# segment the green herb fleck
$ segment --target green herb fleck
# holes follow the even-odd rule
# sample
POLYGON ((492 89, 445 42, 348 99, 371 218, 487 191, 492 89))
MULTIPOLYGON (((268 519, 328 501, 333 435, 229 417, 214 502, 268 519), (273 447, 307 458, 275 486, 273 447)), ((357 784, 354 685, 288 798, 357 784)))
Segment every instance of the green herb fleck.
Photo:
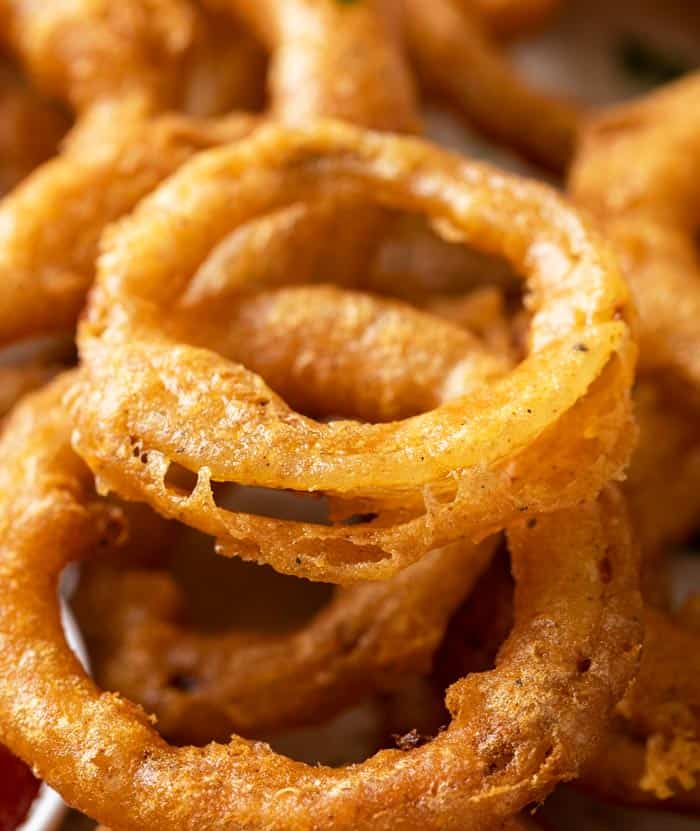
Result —
POLYGON ((677 55, 671 54, 647 43, 631 35, 624 38, 619 44, 619 61, 624 70, 632 77, 637 80, 650 85, 660 85, 677 79, 691 70, 689 62, 677 55))

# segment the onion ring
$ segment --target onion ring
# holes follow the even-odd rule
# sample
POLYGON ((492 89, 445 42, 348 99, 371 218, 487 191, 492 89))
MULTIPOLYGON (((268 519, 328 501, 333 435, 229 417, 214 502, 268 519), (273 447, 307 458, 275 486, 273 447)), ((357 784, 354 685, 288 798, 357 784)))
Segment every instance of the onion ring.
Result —
POLYGON ((233 140, 251 125, 238 119, 220 126, 168 114, 153 117, 171 105, 179 91, 174 87, 195 36, 196 22, 190 5, 179 0, 133 0, 119 4, 60 1, 30 12, 20 0, 6 0, 0 7, 6 39, 16 51, 35 80, 72 105, 79 118, 61 153, 5 199, 0 207, 2 255, 0 262, 0 341, 6 343, 37 334, 71 329, 84 302, 85 293, 92 280, 99 236, 104 226, 132 208, 135 203, 195 151, 214 142, 233 140))
MULTIPOLYGON (((502 831, 534 831, 545 827, 535 819, 525 814, 519 817, 515 817, 510 819, 501 825, 502 831)), ((96 827, 96 831, 110 831, 110 829, 101 825, 96 827)))
POLYGON ((412 140, 366 133, 330 123, 307 131, 268 127, 246 142, 202 155, 158 191, 111 235, 101 263, 101 275, 81 337, 81 353, 90 373, 77 414, 76 447, 97 474, 101 487, 144 502, 234 546, 233 554, 271 564, 280 571, 336 582, 387 576, 430 550, 464 535, 484 538, 521 513, 538 513, 594 495, 625 463, 633 439, 628 396, 634 351, 624 319, 628 295, 606 248, 549 189, 507 177, 412 140), (502 380, 415 418, 382 426, 340 422, 321 425, 294 413, 261 379, 241 366, 204 349, 177 344, 162 331, 163 307, 176 311, 178 295, 208 250, 231 225, 322 188, 327 181, 367 190, 370 183, 383 205, 425 210, 489 250, 504 253, 528 273, 533 315, 530 356, 502 380), (354 510, 359 501, 377 506, 378 520, 360 526, 290 523, 218 510, 211 495, 210 480, 303 491, 323 491, 354 510), (165 477, 172 461, 200 476, 192 495, 167 487, 165 477), (167 235, 173 243, 153 259, 147 248, 167 235), (195 441, 192 427, 205 416, 207 425, 195 441), (265 448, 258 438, 269 431, 271 446, 265 448), (251 430, 259 436, 252 445, 243 437, 251 430), (190 236, 184 259, 182 231, 190 236), (148 401, 148 419, 139 415, 148 401))
POLYGON ((397 15, 394 0, 384 0, 346 4, 330 0, 315 3, 308 0, 206 0, 215 8, 234 9, 256 34, 271 54, 269 78, 272 117, 290 124, 303 124, 322 115, 382 130, 414 131, 419 127, 412 81, 401 55, 397 15))
MULTIPOLYGON (((404 681, 407 672, 425 671, 452 613, 485 565, 493 545, 476 548, 462 540, 443 550, 434 552, 385 583, 365 584, 340 592, 333 603, 302 629, 287 636, 254 639, 235 634, 199 636, 180 625, 184 603, 167 571, 124 571, 96 563, 82 575, 76 608, 90 645, 98 680, 110 689, 116 689, 158 716, 160 734, 178 741, 200 742, 235 731, 247 734, 322 719, 374 689, 393 689, 404 681), (289 692, 281 703, 277 692, 281 687, 289 692)), ((226 352, 233 352, 308 410, 328 408, 363 419, 389 421, 434 405, 441 378, 450 376, 452 394, 464 393, 507 369, 507 363, 485 352, 468 333, 399 304, 327 287, 302 288, 264 292, 240 303, 236 320, 227 319, 226 352), (317 400, 318 388, 328 388, 325 371, 333 378, 333 399, 317 400), (298 350, 297 338, 308 356, 301 374, 293 356, 298 350), (358 374, 353 344, 362 344, 362 371, 358 374), (412 367, 406 372, 405 353, 410 347, 412 367), (461 379, 452 371, 456 365, 462 368, 461 379), (277 336, 271 344, 267 333, 274 330, 277 336)))
POLYGON ((405 828, 464 830, 502 823, 532 801, 541 799, 557 782, 572 777, 606 725, 608 713, 634 672, 639 649, 639 599, 636 587, 637 560, 620 500, 612 490, 574 510, 539 517, 536 525, 522 519, 508 531, 517 581, 516 622, 495 671, 462 680, 448 691, 447 702, 454 716, 452 724, 432 741, 411 751, 383 751, 361 764, 342 769, 305 766, 274 754, 267 746, 234 737, 227 746, 212 744, 205 748, 173 748, 159 738, 143 712, 125 699, 101 692, 88 678, 65 643, 59 619, 55 582, 67 562, 88 556, 104 537, 107 512, 91 491, 92 477, 70 450, 66 412, 56 405, 74 379, 70 376, 27 400, 15 411, 1 440, 0 575, 6 590, 0 612, 0 737, 69 801, 98 820, 125 829, 229 828, 233 825, 296 829, 314 824, 328 829, 405 828), (498 702, 510 701, 507 719, 498 702))
MULTIPOLYGON (((540 829, 544 827, 535 819, 525 814, 523 816, 511 818, 501 826, 502 831, 535 831, 535 829, 540 829)), ((110 829, 101 825, 96 827, 96 831, 110 831, 110 829)))
POLYGON ((647 606, 645 613, 645 642, 639 674, 618 706, 617 726, 605 738, 598 758, 583 772, 583 782, 598 793, 640 807, 664 807, 680 811, 700 812, 700 723, 697 715, 700 704, 700 660, 698 656, 698 632, 685 627, 665 613, 647 606))
MULTIPOLYGON (((254 119, 237 115, 214 123, 167 112, 179 99, 182 74, 189 69, 195 77, 184 85, 186 102, 203 86, 196 77, 201 71, 201 46, 195 36, 197 28, 192 8, 178 0, 131 0, 114 10, 109 4, 64 0, 28 14, 20 0, 4 0, 0 13, 6 17, 7 36, 35 77, 72 104, 80 118, 62 154, 2 203, 0 210, 0 343, 7 343, 39 333, 72 329, 93 279, 98 240, 105 226, 126 212, 201 147, 236 139, 251 128, 254 119)), ((340 113, 357 121, 395 128, 417 124, 410 77, 381 25, 384 0, 373 0, 354 9, 343 9, 333 0, 311 4, 297 0, 269 5, 280 23, 270 38, 280 63, 309 64, 301 98, 295 80, 292 101, 280 100, 290 92, 273 68, 271 113, 302 121, 315 106, 327 107, 330 114, 340 113), (352 76, 328 63, 345 59, 353 54, 352 76), (281 23, 296 21, 303 8, 303 26, 284 30, 281 23), (386 84, 373 83, 381 69, 386 84), (331 77, 319 71, 323 68, 337 70, 331 77), (374 95, 366 95, 370 78, 374 95)), ((240 3, 249 16, 260 13, 261 4, 240 3)), ((218 107, 218 90, 207 94, 218 107)), ((213 43, 218 44, 215 17, 213 43)))
MULTIPOLYGON (((606 798, 634 806, 697 813, 700 809, 700 727, 697 716, 700 699, 700 669, 697 646, 697 629, 680 615, 671 615, 650 605, 647 600, 644 616, 645 635, 639 672, 617 707, 612 729, 607 732, 597 752, 586 765, 577 784, 606 798)), ((496 558, 464 605, 453 618, 446 638, 436 658, 437 676, 442 683, 471 672, 482 672, 490 668, 512 624, 513 613, 512 582, 500 559, 496 558)))

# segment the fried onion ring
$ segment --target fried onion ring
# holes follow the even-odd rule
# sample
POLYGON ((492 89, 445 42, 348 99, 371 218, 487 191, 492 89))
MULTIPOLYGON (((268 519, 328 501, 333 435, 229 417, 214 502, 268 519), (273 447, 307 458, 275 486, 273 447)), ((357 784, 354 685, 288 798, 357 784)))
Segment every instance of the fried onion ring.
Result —
MULTIPOLYGON (((186 103, 202 86, 201 69, 209 44, 202 45, 192 8, 179 0, 130 0, 115 9, 110 3, 64 0, 29 13, 20 0, 4 0, 0 13, 6 17, 7 38, 36 78, 73 105, 80 118, 61 154, 0 205, 0 343, 73 327, 92 281, 99 237, 106 225, 128 212, 146 194, 202 147, 234 140, 250 129, 253 118, 234 115, 214 122, 171 112, 183 95, 186 103)), ((273 52, 271 113, 292 120, 305 120, 309 114, 339 114, 358 122, 398 129, 417 125, 410 74, 382 24, 385 0, 373 0, 345 10, 333 0, 317 3, 289 0, 270 5, 269 13, 279 24, 267 37, 273 52), (288 64, 293 68, 305 64, 307 74, 284 81, 279 64, 288 64), (385 84, 374 83, 380 70, 385 84)), ((226 3, 240 8, 249 18, 261 15, 261 4, 226 3)), ((220 49, 216 17, 209 25, 215 55, 220 49)), ((219 107, 220 88, 206 91, 212 106, 219 107)))
POLYGON ((696 199, 693 166, 700 130, 694 104, 700 92, 700 75, 695 74, 654 94, 599 116, 587 127, 570 181, 570 190, 575 199, 595 214, 618 249, 640 310, 640 392, 641 446, 633 461, 628 488, 632 508, 646 552, 644 563, 647 639, 640 675, 620 707, 619 727, 609 738, 601 758, 586 772, 585 781, 601 792, 637 805, 659 805, 697 811, 700 807, 700 723, 698 719, 697 634, 666 612, 652 608, 665 603, 665 569, 668 543, 682 541, 700 521, 700 504, 698 499, 699 449, 697 418, 700 343, 697 322, 700 311, 700 274, 697 263, 694 217, 696 199), (630 159, 636 161, 631 176, 630 159))
MULTIPOLYGON (((110 237, 100 267, 101 274, 81 336, 81 353, 90 373, 77 410, 76 446, 98 476, 100 487, 140 501, 222 540, 237 555, 271 564, 280 571, 334 582, 385 577, 430 551, 464 535, 483 538, 523 513, 536 514, 592 496, 624 466, 635 434, 630 419, 629 386, 635 353, 624 321, 629 295, 605 246, 556 195, 544 187, 508 177, 412 140, 365 133, 335 123, 302 131, 273 126, 234 146, 201 155, 150 197, 110 237), (487 251, 504 254, 527 274, 533 320, 529 354, 519 366, 495 383, 402 422, 366 425, 343 420, 323 425, 297 414, 258 377, 243 366, 205 349, 185 345, 162 328, 164 307, 177 330, 178 297, 211 247, 233 226, 274 207, 342 185, 388 206, 422 210, 487 251), (211 480, 327 494, 337 499, 336 515, 365 503, 379 518, 363 525, 291 523, 219 509, 212 499, 211 480), (192 494, 168 487, 165 477, 173 461, 200 478, 192 494)), ((441 387, 449 393, 449 376, 441 387)))
MULTIPOLYGON (((697 717, 700 700, 700 669, 697 646, 697 628, 681 616, 656 609, 647 602, 644 614, 645 635, 639 672, 616 708, 614 721, 597 752, 585 766, 578 784, 611 800, 635 806, 697 813, 700 809, 700 728, 697 717)), ((500 559, 496 558, 466 602, 451 621, 446 638, 436 659, 438 680, 444 682, 471 672, 481 672, 490 668, 512 624, 513 615, 512 582, 500 559)))
POLYGON ((74 379, 69 376, 25 401, 14 413, 0 443, 0 573, 5 591, 0 613, 0 738, 71 803, 104 823, 129 831, 193 828, 274 827, 281 831, 315 825, 329 829, 455 829, 497 827, 531 802, 543 798, 557 782, 573 777, 605 727, 608 713, 634 673, 639 647, 637 560, 620 498, 608 490, 597 501, 538 518, 536 525, 522 518, 508 530, 517 585, 515 624, 494 671, 461 680, 448 691, 447 702, 454 718, 450 726, 427 744, 409 751, 382 751, 363 763, 340 769, 307 766, 274 754, 266 745, 234 737, 228 745, 175 748, 163 742, 141 709, 116 695, 101 692, 86 675, 64 641, 56 594, 56 581, 67 562, 88 557, 104 538, 115 509, 104 508, 92 491, 92 476, 69 448, 70 425, 59 402, 74 379))
MULTIPOLYGON (((198 635, 182 625, 183 600, 173 580, 164 571, 127 571, 97 562, 82 574, 76 609, 87 637, 99 681, 108 688, 118 690, 157 715, 161 734, 174 740, 200 742, 235 731, 250 734, 325 718, 374 689, 395 689, 405 680, 406 673, 425 671, 453 611, 484 567, 492 546, 476 548, 463 540, 431 553, 390 580, 346 589, 306 627, 287 636, 254 639, 240 634, 198 635), (289 692, 281 703, 277 692, 281 687, 289 692)), ((226 352, 235 354, 308 411, 328 408, 366 420, 389 421, 433 406, 441 378, 451 375, 452 393, 463 393, 506 371, 509 363, 487 353, 469 334, 402 305, 329 287, 303 287, 262 293, 240 303, 236 320, 227 319, 226 352), (327 372, 334 398, 316 399, 318 388, 328 388, 327 372), (302 343, 306 359, 302 368, 292 359, 302 343), (362 345, 361 373, 357 371, 355 344, 362 345), (461 365, 462 379, 450 371, 461 365), (410 371, 404 357, 411 350, 410 371), (277 333, 273 343, 268 331, 277 333)))

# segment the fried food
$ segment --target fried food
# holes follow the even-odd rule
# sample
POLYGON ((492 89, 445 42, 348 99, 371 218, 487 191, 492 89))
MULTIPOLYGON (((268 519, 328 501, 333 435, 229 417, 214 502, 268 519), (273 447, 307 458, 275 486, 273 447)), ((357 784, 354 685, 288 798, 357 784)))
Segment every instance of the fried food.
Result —
POLYGON ((124 829, 252 826, 296 829, 311 822, 332 828, 455 828, 497 826, 561 781, 573 777, 606 726, 608 714, 636 668, 640 637, 636 547, 632 544, 622 502, 614 491, 606 491, 599 500, 541 517, 534 524, 524 517, 509 527, 509 544, 517 581, 515 625, 493 673, 470 676, 452 687, 446 697, 454 722, 429 743, 409 751, 383 751, 361 764, 339 769, 306 766, 274 754, 266 745, 234 737, 227 746, 212 744, 204 748, 174 748, 159 738, 143 711, 121 697, 103 693, 89 680, 65 643, 58 613, 55 582, 67 561, 84 558, 124 533, 114 508, 99 501, 92 489, 92 476, 69 447, 70 422, 59 402, 75 379, 66 376, 16 409, 1 439, 0 493, 3 502, 0 553, 0 572, 6 591, 0 614, 0 629, 5 647, 0 657, 0 738, 22 757, 31 759, 39 774, 75 805, 101 821, 124 829), (507 716, 490 702, 507 702, 507 716), (435 788, 435 769, 439 769, 441 788, 435 788), (41 708, 27 706, 27 701, 42 701, 41 708))
POLYGON ((322 831, 524 831, 531 812, 563 781, 632 806, 700 812, 700 595, 677 606, 671 590, 675 545, 686 545, 700 524, 700 466, 694 168, 698 74, 630 104, 592 115, 529 84, 507 61, 507 42, 541 27, 561 3, 555 0, 70 0, 0 0, 0 148, 0 419, 0 830, 16 826, 43 778, 105 830, 322 831), (559 176, 570 164, 568 194, 440 150, 423 139, 418 85, 429 120, 446 105, 481 133, 559 176), (72 596, 93 658, 91 680, 65 644, 57 586, 72 596))
MULTIPOLYGON (((72 329, 93 279, 99 238, 106 225, 130 211, 136 203, 196 151, 213 144, 235 140, 250 129, 255 119, 236 114, 210 121, 207 100, 218 116, 222 101, 238 83, 232 70, 212 84, 207 59, 215 62, 221 53, 219 15, 206 24, 185 0, 133 0, 114 9, 109 4, 61 2, 29 12, 19 0, 6 0, 0 11, 7 19, 8 38, 36 80, 70 103, 80 118, 61 154, 0 204, 0 342, 7 343, 33 335, 72 329), (171 110, 187 105, 196 96, 196 118, 171 110)), ((294 121, 321 114, 340 115, 369 125, 399 129, 417 125, 410 77, 381 25, 383 0, 345 10, 333 0, 313 4, 293 1, 270 5, 264 35, 277 57, 271 68, 271 114, 294 121), (287 63, 298 73, 303 63, 308 74, 287 76, 287 63), (378 71, 385 78, 383 87, 374 83, 378 71)), ((237 4, 248 18, 262 19, 262 4, 237 4)))
MULTIPOLYGON (((628 390, 634 355, 625 321, 627 292, 605 247, 551 191, 464 161, 417 141, 364 133, 334 123, 307 131, 268 127, 246 142, 204 155, 174 177, 113 233, 101 262, 101 276, 80 338, 88 373, 77 416, 76 447, 97 474, 102 488, 142 501, 217 538, 236 554, 300 576, 338 581, 382 578, 459 536, 485 537, 519 514, 542 512, 592 496, 625 463, 633 437, 628 390), (449 400, 450 376, 444 377, 445 402, 429 412, 396 423, 365 425, 348 421, 320 424, 296 413, 256 374, 223 354, 177 341, 177 296, 217 239, 238 222, 325 187, 337 188, 342 181, 390 207, 409 205, 485 249, 506 254, 528 274, 532 319, 529 356, 509 374, 469 396, 449 400), (211 480, 326 494, 335 499, 335 516, 374 512, 378 518, 362 525, 290 523, 218 509, 212 497, 211 480), (200 478, 191 494, 167 485, 167 471, 175 462, 200 478), (164 302, 173 310, 174 335, 169 336, 158 311, 164 302), (171 227, 174 238, 168 253, 157 242, 171 227)), ((197 343, 209 344, 199 315, 197 343)))
POLYGON ((615 727, 605 738, 598 758, 585 771, 583 778, 585 784, 603 795, 635 805, 649 807, 662 806, 684 812, 698 812, 700 808, 700 726, 697 715, 700 702, 700 664, 698 656, 698 632, 686 627, 672 616, 647 606, 645 613, 645 642, 639 674, 618 706, 615 727))
POLYGON ((611 734, 599 761, 586 773, 586 781, 605 794, 637 804, 663 804, 683 810, 698 810, 700 789, 696 778, 700 768, 700 729, 694 658, 698 651, 697 633, 686 628, 667 611, 652 608, 668 606, 666 573, 669 543, 683 542, 700 522, 698 494, 698 382, 700 374, 697 316, 700 280, 692 218, 694 207, 693 147, 700 137, 694 104, 700 93, 700 76, 694 74, 648 97, 599 116, 587 127, 569 185, 574 198, 595 214, 617 248, 640 311, 639 333, 641 381, 638 394, 642 442, 632 464, 627 488, 636 525, 646 552, 642 578, 647 602, 646 620, 647 640, 640 675, 619 708, 620 729, 611 734))
MULTIPOLYGON (((184 598, 165 570, 123 570, 119 565, 96 563, 84 571, 75 608, 89 643, 98 679, 106 688, 118 690, 157 715, 161 734, 176 741, 205 742, 213 736, 227 736, 234 730, 245 735, 325 718, 370 691, 400 688, 409 673, 426 672, 450 617, 488 561, 494 541, 477 547, 462 540, 432 553, 385 582, 367 584, 343 590, 308 625, 285 636, 254 638, 235 633, 201 635, 184 626, 184 598), (288 690, 284 702, 279 701, 278 689, 288 690)), ((452 376, 452 392, 464 394, 507 370, 509 363, 487 352, 472 336, 401 304, 328 287, 287 289, 261 293, 242 303, 235 323, 227 319, 227 349, 268 379, 275 389, 287 391, 305 412, 321 412, 324 407, 368 421, 390 421, 433 406, 437 383, 459 364, 462 377, 452 376), (306 360, 300 376, 289 358, 303 342, 306 360), (335 379, 332 398, 318 399, 315 394, 335 379), (274 329, 280 340, 272 345, 266 333, 274 329), (354 352, 354 344, 361 345, 364 361, 358 374, 361 356, 354 352), (405 354, 411 348, 411 372, 407 372, 405 354)))
POLYGON ((133 0, 121 4, 57 2, 42 7, 6 0, 0 7, 8 43, 14 49, 35 81, 71 106, 79 119, 59 154, 0 203, 1 248, 0 273, 0 341, 8 343, 35 335, 72 329, 93 276, 98 239, 105 225, 122 215, 192 153, 211 142, 235 139, 249 122, 234 119, 232 124, 214 125, 161 112, 176 102, 178 71, 183 68, 189 46, 195 43, 196 20, 191 7, 181 0, 133 0))
MULTIPOLYGON (((700 736, 696 715, 700 699, 697 630, 679 615, 660 610, 647 603, 644 614, 644 642, 639 672, 617 707, 612 727, 606 734, 598 750, 583 770, 579 784, 614 801, 647 808, 661 807, 682 812, 697 812, 699 808, 700 736)), ((451 621, 446 638, 436 659, 436 673, 443 684, 470 672, 482 672, 490 669, 512 625, 513 615, 513 582, 502 558, 496 558, 481 578, 473 593, 451 621)))

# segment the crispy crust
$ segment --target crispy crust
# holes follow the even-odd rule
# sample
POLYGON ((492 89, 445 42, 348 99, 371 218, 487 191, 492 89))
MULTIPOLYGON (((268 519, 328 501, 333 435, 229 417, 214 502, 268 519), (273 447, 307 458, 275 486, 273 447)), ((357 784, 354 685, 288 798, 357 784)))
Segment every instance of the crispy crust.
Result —
MULTIPOLYGON (((76 445, 104 487, 157 508, 221 539, 222 549, 306 577, 339 581, 384 577, 431 549, 464 535, 487 536, 521 513, 539 513, 592 496, 625 465, 633 438, 629 392, 634 353, 626 323, 628 293, 605 246, 556 195, 544 187, 509 177, 412 140, 366 133, 336 123, 305 130, 265 127, 247 142, 202 155, 141 205, 134 215, 110 235, 101 262, 101 276, 81 334, 81 351, 89 372, 77 416, 76 445), (382 204, 424 211, 487 251, 505 254, 527 274, 533 320, 528 358, 499 381, 410 419, 387 424, 317 423, 296 413, 255 374, 234 359, 183 343, 177 298, 212 245, 235 224, 308 194, 341 186, 373 191, 382 204), (220 510, 213 501, 210 480, 305 491, 322 491, 336 498, 335 516, 374 511, 379 519, 360 526, 295 524, 220 510), (166 473, 174 461, 196 474, 200 481, 191 495, 167 486, 166 473), (163 303, 173 310, 171 335, 161 324, 163 303), (159 241, 172 233, 173 243, 165 254, 159 241)), ((199 332, 208 347, 206 326, 199 332)))
MULTIPOLYGON (((0 205, 0 344, 41 333, 72 329, 93 279, 99 237, 106 226, 123 215, 190 156, 205 146, 236 140, 252 127, 253 117, 232 114, 213 121, 202 116, 219 115, 221 107, 238 89, 237 67, 225 62, 221 76, 220 14, 210 20, 194 13, 194 8, 182 0, 133 0, 118 3, 59 0, 39 9, 21 0, 5 0, 0 9, 6 19, 7 38, 34 78, 71 104, 79 119, 61 153, 0 205), (199 116, 173 115, 172 108, 185 108, 197 94, 199 116), (202 88, 212 110, 202 112, 202 88)), ((295 122, 324 113, 383 128, 407 129, 418 126, 411 79, 385 12, 389 0, 372 0, 347 8, 333 1, 286 0, 267 8, 265 42, 272 51, 270 114, 295 122)), ((239 1, 226 8, 262 23, 262 4, 239 1)), ((243 39, 244 59, 261 69, 259 54, 243 39)), ((318 228, 318 218, 306 220, 318 228)))
POLYGON ((253 828, 396 829, 474 829, 501 823, 532 801, 539 800, 559 781, 572 778, 607 725, 607 716, 635 670, 639 648, 639 597, 636 588, 637 562, 621 501, 614 492, 606 492, 598 501, 540 518, 534 527, 524 520, 511 527, 509 537, 517 586, 515 625, 494 671, 458 681, 447 694, 453 724, 429 743, 410 751, 382 751, 362 764, 339 769, 306 766, 277 756, 266 745, 235 738, 227 745, 177 749, 162 742, 139 707, 95 687, 66 646, 60 624, 55 589, 59 572, 68 561, 87 557, 108 531, 113 511, 100 505, 91 489, 91 475, 69 448, 65 410, 56 405, 74 379, 66 378, 30 399, 15 412, 2 439, 0 575, 7 589, 0 612, 0 738, 71 802, 97 819, 122 829, 253 828))

